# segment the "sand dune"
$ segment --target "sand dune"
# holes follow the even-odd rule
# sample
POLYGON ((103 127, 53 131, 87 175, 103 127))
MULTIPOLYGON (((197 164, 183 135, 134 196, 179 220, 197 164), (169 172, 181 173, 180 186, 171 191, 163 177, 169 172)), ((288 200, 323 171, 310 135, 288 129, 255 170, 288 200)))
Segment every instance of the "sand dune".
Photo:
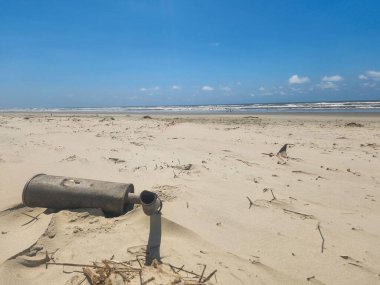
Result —
MULTIPOLYGON (((133 183, 137 192, 147 189, 157 192, 164 202, 161 252, 164 263, 170 264, 200 273, 206 263, 206 275, 217 269, 216 275, 208 282, 220 284, 376 284, 380 282, 380 171, 379 146, 380 130, 380 117, 360 115, 342 116, 291 115, 227 116, 160 116, 90 115, 2 114, 0 118, 0 228, 0 284, 75 284, 84 275, 75 271, 79 268, 56 266, 45 268, 46 254, 56 262, 89 264, 104 259, 129 260, 141 253, 147 243, 149 219, 140 208, 120 217, 107 218, 97 209, 66 210, 57 212, 40 208, 12 207, 21 201, 22 187, 30 177, 38 173, 133 183), (276 154, 284 144, 289 144, 285 157, 276 154)), ((147 284, 170 283, 171 276, 162 277, 151 272, 156 278, 147 284)))

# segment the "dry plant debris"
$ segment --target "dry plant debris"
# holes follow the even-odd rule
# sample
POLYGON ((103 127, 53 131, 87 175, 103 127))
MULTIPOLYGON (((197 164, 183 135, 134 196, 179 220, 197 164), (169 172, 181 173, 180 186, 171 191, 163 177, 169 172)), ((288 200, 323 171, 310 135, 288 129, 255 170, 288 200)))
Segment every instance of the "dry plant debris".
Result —
POLYGON ((206 266, 205 264, 200 274, 183 268, 186 266, 178 267, 168 263, 160 263, 155 260, 152 264, 152 266, 144 266, 144 258, 140 255, 133 259, 126 261, 117 261, 110 259, 105 259, 100 262, 94 262, 90 264, 68 263, 46 262, 46 267, 53 265, 67 267, 81 267, 83 275, 81 276, 76 275, 71 277, 66 283, 66 285, 76 284, 76 280, 81 280, 82 285, 85 280, 87 280, 87 284, 96 285, 137 284, 143 285, 148 284, 169 284, 184 285, 207 284, 212 284, 208 281, 216 274, 217 269, 206 275, 206 266))

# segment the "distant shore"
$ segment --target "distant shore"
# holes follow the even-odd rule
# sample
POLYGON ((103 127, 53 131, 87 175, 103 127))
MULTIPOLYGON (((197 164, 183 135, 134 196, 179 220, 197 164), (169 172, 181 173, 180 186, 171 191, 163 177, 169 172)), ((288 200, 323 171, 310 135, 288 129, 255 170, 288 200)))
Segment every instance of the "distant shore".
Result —
POLYGON ((380 113, 380 101, 342 101, 338 102, 299 102, 277 103, 258 103, 236 104, 217 104, 195 105, 178 105, 144 106, 125 106, 103 107, 75 107, 53 108, 26 108, 0 109, 0 113, 59 113, 70 114, 74 113, 93 114, 158 114, 169 115, 173 114, 177 115, 184 114, 190 115, 215 114, 225 115, 226 114, 240 114, 244 115, 251 114, 303 113, 355 113, 380 113))
POLYGON ((230 113, 216 113, 211 112, 207 113, 191 112, 153 112, 149 111, 143 112, 108 112, 88 111, 90 112, 66 111, 57 111, 53 112, 45 111, 0 111, 0 116, 52 116, 56 117, 75 116, 82 117, 105 116, 129 116, 134 117, 149 116, 162 118, 163 117, 173 118, 178 117, 221 117, 247 117, 251 116, 270 117, 291 117, 293 118, 298 117, 302 118, 307 117, 317 117, 346 118, 350 117, 355 118, 376 118, 380 117, 380 111, 376 111, 344 112, 343 111, 337 112, 332 111, 320 112, 315 111, 309 112, 270 112, 230 113))

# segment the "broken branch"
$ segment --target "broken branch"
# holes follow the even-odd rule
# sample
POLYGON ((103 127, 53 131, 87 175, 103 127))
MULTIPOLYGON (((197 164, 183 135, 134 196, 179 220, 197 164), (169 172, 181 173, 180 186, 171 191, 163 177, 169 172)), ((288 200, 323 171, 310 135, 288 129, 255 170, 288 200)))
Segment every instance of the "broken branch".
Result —
POLYGON ((250 204, 249 207, 249 210, 254 204, 251 199, 247 196, 246 197, 248 200, 250 204))
POLYGON ((320 224, 318 224, 317 228, 319 232, 322 239, 321 252, 322 254, 324 250, 324 243, 325 241, 320 228, 320 224))
POLYGON ((203 281, 203 283, 204 283, 211 279, 211 277, 218 271, 216 270, 215 270, 207 276, 203 281))
POLYGON ((200 278, 199 276, 199 281, 197 282, 201 282, 206 268, 208 266, 205 264, 202 272, 200 278))
POLYGON ((314 218, 314 216, 312 215, 302 213, 286 209, 283 209, 284 212, 288 212, 303 216, 303 217, 308 218, 314 218))

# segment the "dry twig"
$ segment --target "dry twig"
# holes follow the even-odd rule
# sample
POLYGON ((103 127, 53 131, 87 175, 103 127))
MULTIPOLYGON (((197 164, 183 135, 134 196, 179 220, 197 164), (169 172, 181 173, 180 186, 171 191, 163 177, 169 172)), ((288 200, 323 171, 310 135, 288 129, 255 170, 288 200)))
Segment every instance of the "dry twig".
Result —
POLYGON ((199 276, 199 281, 197 282, 201 282, 205 271, 207 266, 206 264, 205 264, 202 272, 200 278, 199 276))
POLYGON ((251 199, 247 196, 246 197, 248 200, 250 204, 249 207, 249 210, 254 204, 251 199))
POLYGON ((312 215, 302 213, 286 209, 283 209, 284 212, 288 212, 296 214, 304 217, 305 218, 309 218, 311 219, 315 217, 312 215))
POLYGON ((274 194, 272 189, 270 190, 273 197, 272 200, 270 200, 271 203, 273 200, 277 200, 274 194))
POLYGON ((215 270, 207 276, 203 281, 203 283, 204 283, 211 279, 211 277, 218 271, 216 270, 215 270))
POLYGON ((317 228, 319 232, 322 239, 321 252, 322 254, 324 250, 324 244, 325 240, 323 236, 320 228, 320 225, 319 222, 317 228))

